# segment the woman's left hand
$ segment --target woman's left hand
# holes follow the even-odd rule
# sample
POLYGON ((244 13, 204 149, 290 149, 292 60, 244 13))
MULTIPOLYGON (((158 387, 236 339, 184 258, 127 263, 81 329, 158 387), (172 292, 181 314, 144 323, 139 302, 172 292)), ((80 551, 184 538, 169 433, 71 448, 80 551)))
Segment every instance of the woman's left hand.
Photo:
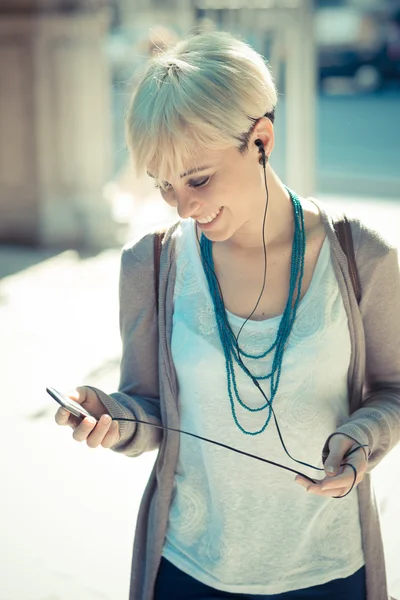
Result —
POLYGON ((357 472, 357 476, 354 487, 362 481, 367 468, 368 463, 364 449, 361 447, 347 458, 343 458, 347 452, 359 445, 347 437, 341 434, 336 434, 329 440, 329 454, 324 465, 326 475, 323 480, 318 481, 314 484, 308 480, 298 475, 296 476, 295 481, 306 489, 307 492, 322 496, 342 496, 348 493, 352 486, 354 479, 354 471, 351 467, 341 466, 344 463, 353 465, 357 472))

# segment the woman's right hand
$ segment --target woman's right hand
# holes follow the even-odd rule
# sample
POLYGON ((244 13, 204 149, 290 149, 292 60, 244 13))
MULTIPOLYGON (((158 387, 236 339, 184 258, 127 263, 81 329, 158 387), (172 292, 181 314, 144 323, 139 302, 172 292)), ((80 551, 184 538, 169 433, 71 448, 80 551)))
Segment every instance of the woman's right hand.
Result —
POLYGON ((55 420, 58 425, 63 426, 70 426, 73 430, 73 438, 78 442, 86 441, 87 445, 92 448, 96 448, 100 445, 105 448, 110 448, 118 442, 120 435, 118 422, 112 420, 110 415, 106 408, 92 389, 83 385, 67 396, 82 405, 95 418, 87 417, 83 419, 77 418, 64 408, 60 407, 55 414, 55 420))

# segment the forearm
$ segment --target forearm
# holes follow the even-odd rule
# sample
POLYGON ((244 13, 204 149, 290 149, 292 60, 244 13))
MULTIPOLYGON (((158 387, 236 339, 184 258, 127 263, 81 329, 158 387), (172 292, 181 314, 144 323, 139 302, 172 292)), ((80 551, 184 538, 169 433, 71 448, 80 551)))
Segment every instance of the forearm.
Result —
POLYGON ((132 419, 144 420, 157 425, 161 424, 160 420, 156 415, 156 411, 152 410, 153 400, 144 398, 136 399, 119 392, 111 394, 107 394, 101 390, 92 386, 87 386, 93 390, 113 418, 118 420, 120 435, 119 441, 111 449, 117 452, 122 453, 130 457, 136 457, 144 453, 157 449, 160 444, 162 436, 162 430, 156 427, 132 422, 132 419), (147 405, 148 411, 144 410, 147 405))

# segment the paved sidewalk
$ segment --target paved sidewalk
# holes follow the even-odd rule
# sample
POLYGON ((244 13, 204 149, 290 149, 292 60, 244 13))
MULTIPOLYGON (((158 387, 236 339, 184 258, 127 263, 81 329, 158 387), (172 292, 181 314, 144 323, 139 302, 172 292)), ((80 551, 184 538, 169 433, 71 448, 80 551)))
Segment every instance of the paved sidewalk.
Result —
MULTIPOLYGON (((139 501, 155 457, 154 453, 132 460, 102 449, 92 450, 71 440, 71 431, 59 428, 54 423, 55 404, 44 392, 48 384, 65 391, 83 383, 91 383, 111 392, 117 388, 120 351, 118 323, 118 300, 119 250, 109 250, 92 257, 83 258, 73 251, 51 254, 20 249, 0 248, 0 314, 2 377, 2 433, 0 440, 2 491, 0 498, 0 600, 127 600, 132 539, 139 501)), ((383 528, 388 553, 389 577, 393 594, 400 600, 400 578, 398 574, 398 557, 400 553, 400 513, 394 503, 400 496, 400 452, 396 449, 375 473, 379 495, 385 508, 383 528), (392 499, 383 501, 390 490, 392 499)), ((347 205, 365 218, 399 236, 400 204, 381 203, 377 209, 371 202, 347 201, 347 205)), ((172 213, 152 194, 136 211, 136 221, 130 235, 137 236, 172 213)), ((338 204, 338 199, 332 197, 329 201, 338 204)))

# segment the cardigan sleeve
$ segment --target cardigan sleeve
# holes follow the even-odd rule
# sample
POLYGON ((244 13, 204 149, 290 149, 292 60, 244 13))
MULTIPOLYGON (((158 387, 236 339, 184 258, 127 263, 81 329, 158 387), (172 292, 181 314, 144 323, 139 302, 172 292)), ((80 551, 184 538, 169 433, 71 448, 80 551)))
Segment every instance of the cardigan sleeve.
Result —
MULTIPOLYGON (((120 369, 120 380, 117 392, 109 394, 91 386, 113 418, 135 418, 157 424, 161 424, 158 364, 158 333, 157 314, 154 298, 154 280, 153 235, 149 234, 134 245, 125 246, 122 252, 121 260, 119 290, 120 316, 120 329, 122 344, 122 355, 120 369)), ((148 425, 119 421, 120 438, 117 444, 113 446, 112 450, 131 456, 138 456, 144 452, 156 449, 160 444, 162 433, 160 429, 148 425)))
MULTIPOLYGON (((372 470, 382 459, 400 440, 400 279, 398 253, 394 247, 387 244, 377 235, 365 235, 361 231, 359 252, 356 254, 362 292, 360 307, 365 337, 365 374, 362 406, 352 414, 347 421, 332 434, 343 433, 363 444, 368 444, 369 448, 368 473, 372 470)), ((327 443, 323 454, 326 459, 327 443)))

